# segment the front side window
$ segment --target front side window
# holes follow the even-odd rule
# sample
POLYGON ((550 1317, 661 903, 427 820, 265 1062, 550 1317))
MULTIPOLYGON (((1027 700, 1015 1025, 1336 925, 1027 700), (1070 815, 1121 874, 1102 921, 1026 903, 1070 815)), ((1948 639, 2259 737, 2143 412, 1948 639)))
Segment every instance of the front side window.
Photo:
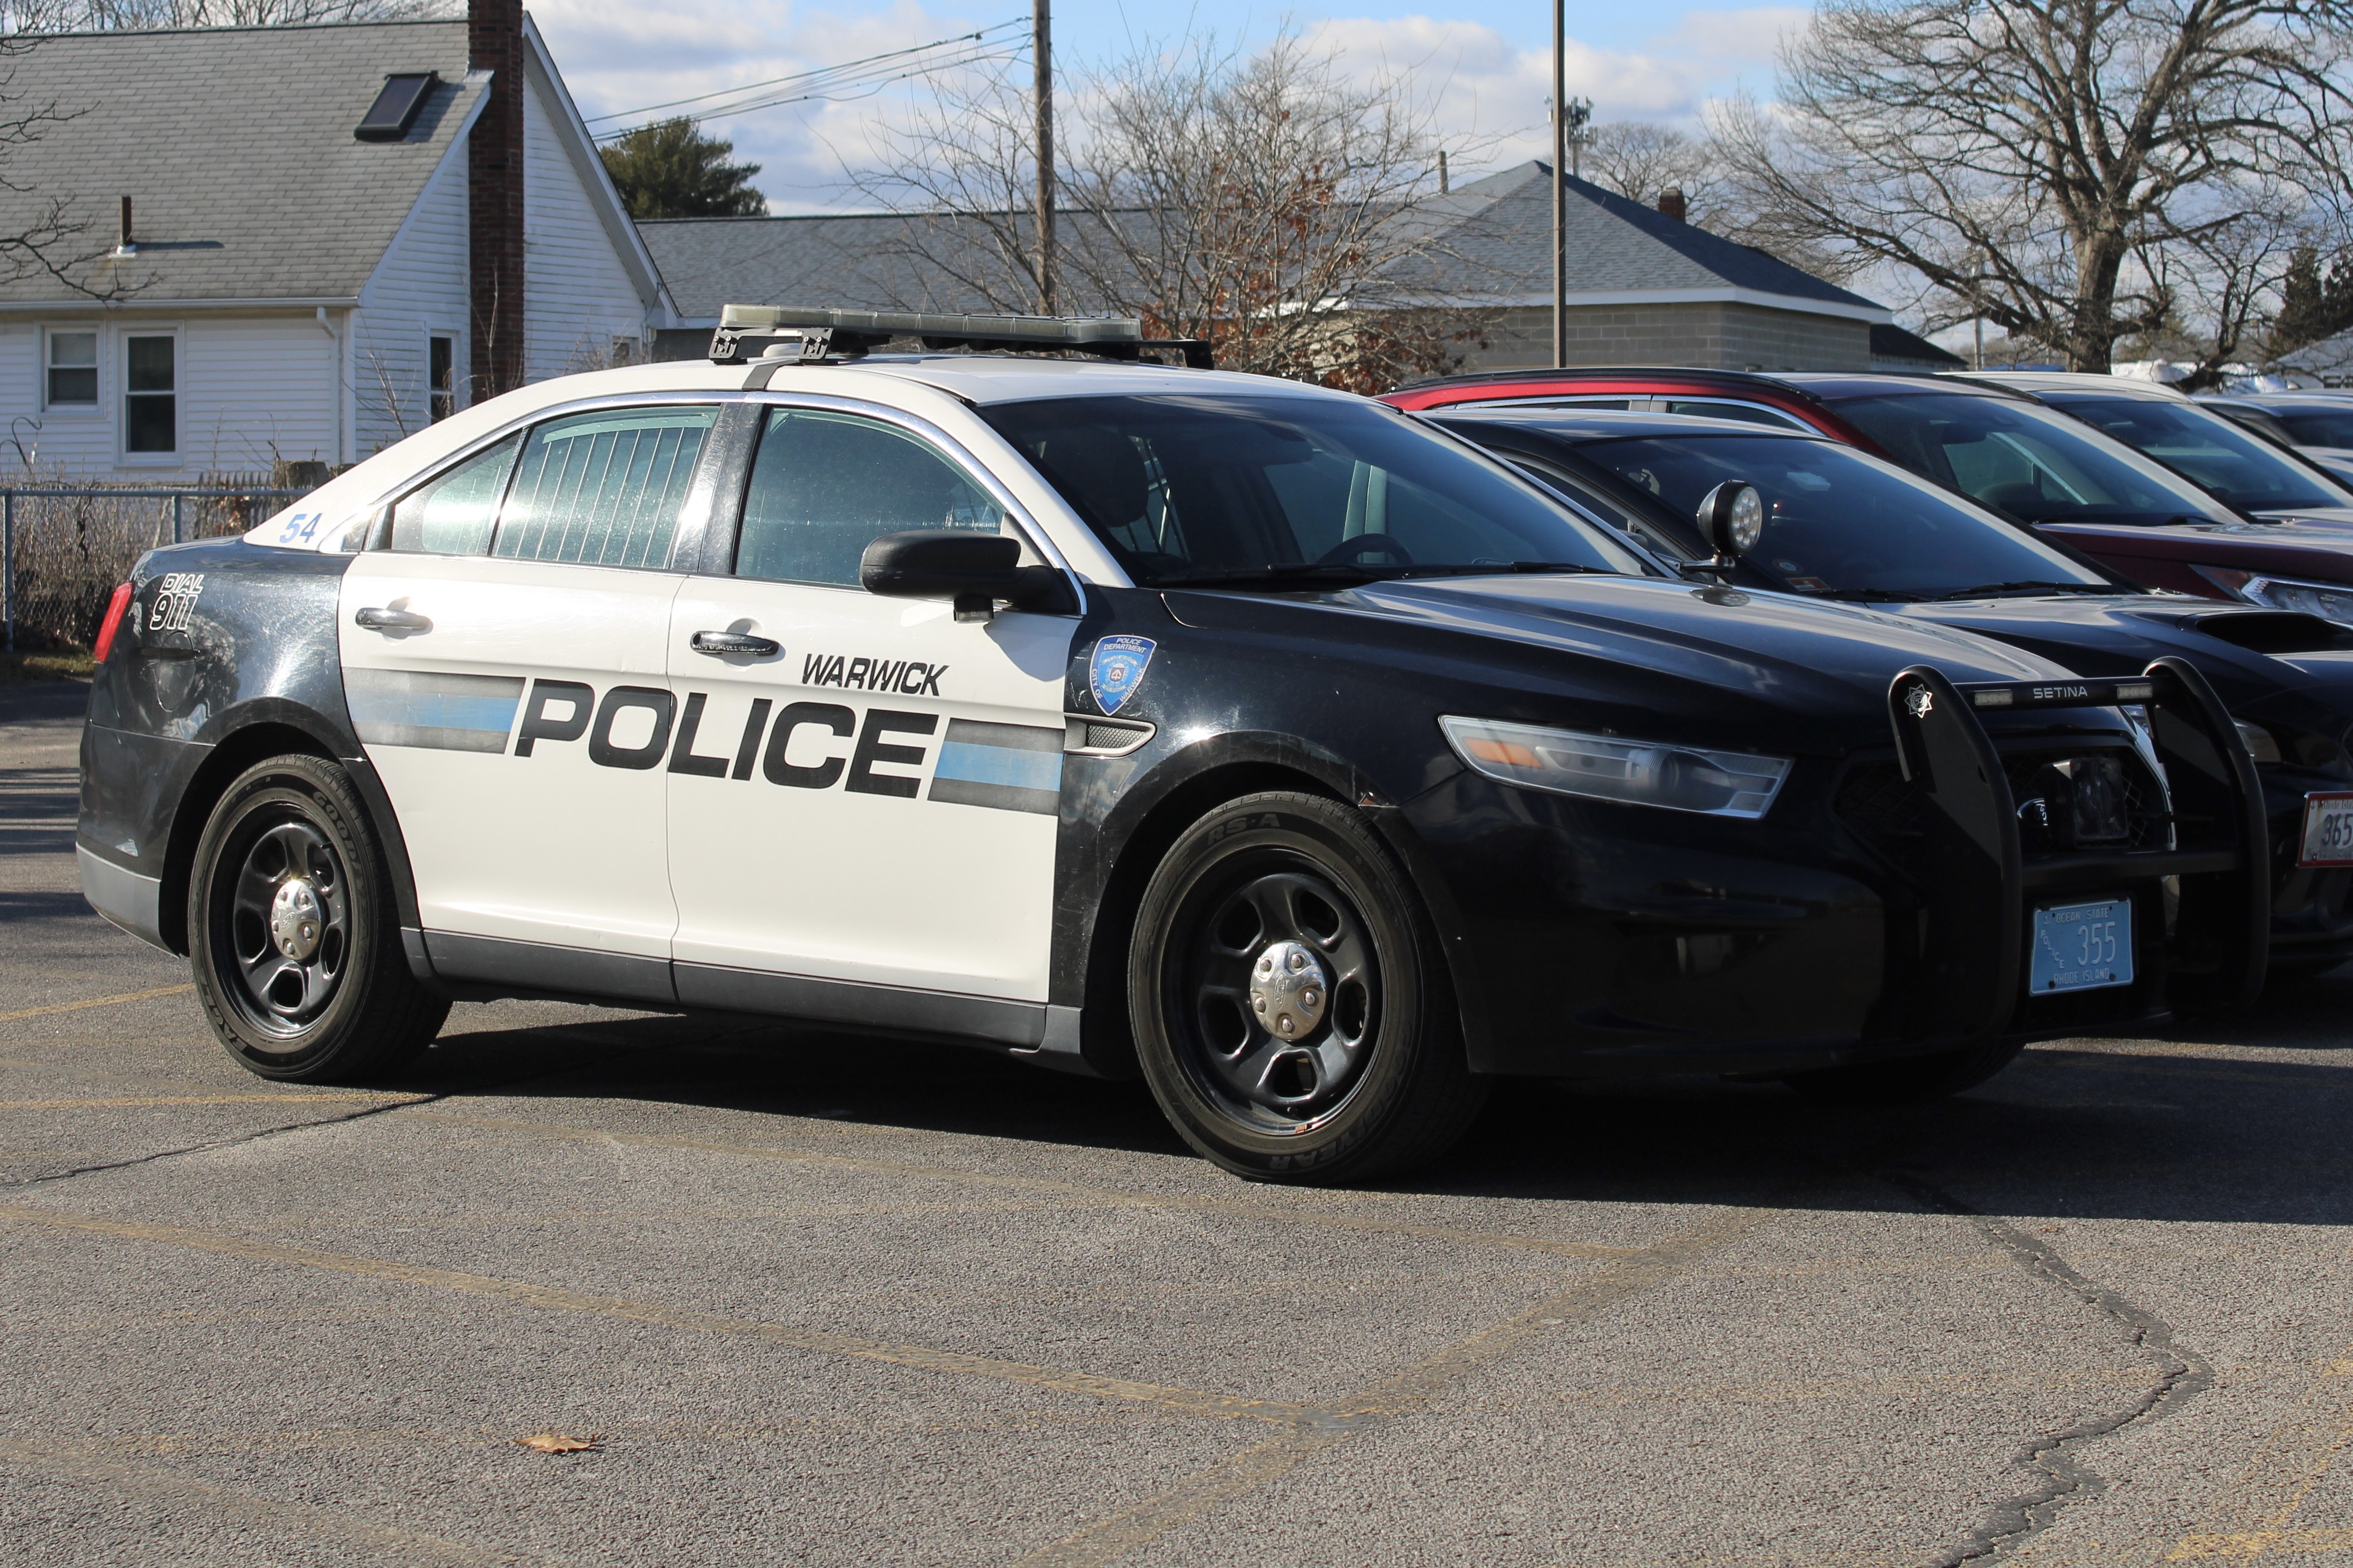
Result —
POLYGON ((965 529, 992 533, 1008 531, 1005 513, 963 470, 927 443, 909 432, 874 419, 826 410, 775 409, 767 416, 747 490, 735 569, 737 576, 856 587, 864 549, 878 537, 904 530, 965 529))
POLYGON ((1732 420, 1786 429, 1809 430, 1804 422, 1791 416, 1766 405, 1725 399, 1692 398, 1668 398, 1661 400, 1662 411, 1672 414, 1732 420))
POLYGON ((395 551, 447 555, 480 555, 488 550, 495 517, 522 439, 512 436, 432 479, 399 500, 394 507, 385 546, 395 551))
POLYGON ((48 407, 95 407, 98 400, 97 333, 93 331, 51 331, 47 337, 46 402, 48 407))
POLYGON ((2256 436, 2210 410, 2154 398, 2065 397, 2054 400, 2070 414, 2165 464, 2232 505, 2249 510, 2353 506, 2353 496, 2256 436))
POLYGON ((1741 560, 1743 579, 1794 592, 1863 598, 1917 599, 2023 584, 2120 592, 2104 578, 2040 540, 1881 461, 1823 439, 1729 435, 1680 436, 1583 443, 1575 451, 1655 507, 1653 516, 1675 529, 1694 554, 1703 549, 1694 520, 1702 498, 1727 479, 1754 484, 1767 504, 1767 520, 1759 542, 1741 560))
POLYGON ((2353 405, 2341 410, 2304 408, 2269 411, 2286 430, 2295 443, 2305 446, 2343 448, 2353 447, 2353 405))
POLYGON ((126 337, 125 424, 125 450, 133 453, 171 453, 176 451, 176 338, 167 335, 137 335, 126 337))
POLYGON ((553 420, 530 432, 496 531, 493 553, 503 558, 619 567, 663 568, 705 439, 717 417, 713 407, 612 410, 553 420))
POLYGON ((1389 408, 1357 400, 1296 395, 1183 395, 1061 398, 983 406, 981 416, 1022 452, 1143 586, 1217 580, 1221 586, 1328 576, 1343 579, 1501 572, 1551 566, 1641 574, 1644 564, 1598 525, 1583 521, 1495 461, 1389 408))

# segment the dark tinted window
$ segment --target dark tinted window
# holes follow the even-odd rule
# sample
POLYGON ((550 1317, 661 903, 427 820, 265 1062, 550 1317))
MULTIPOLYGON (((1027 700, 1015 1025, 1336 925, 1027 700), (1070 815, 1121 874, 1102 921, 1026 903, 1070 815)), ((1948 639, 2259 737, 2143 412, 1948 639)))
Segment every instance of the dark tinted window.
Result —
POLYGON ((2089 521, 2143 525, 2163 524, 2184 515, 2228 521, 2232 515, 2195 486, 2127 447, 2100 436, 2067 415, 2008 398, 1940 393, 1859 398, 1835 403, 1836 411, 1861 428, 1903 466, 2026 521, 2089 521))
POLYGON ((2286 429, 2292 441, 2306 446, 2353 448, 2353 404, 2343 410, 2266 409, 2267 413, 2286 429))
POLYGON ((828 411, 780 409, 770 413, 756 456, 747 497, 736 564, 738 576, 849 586, 859 585, 860 559, 868 544, 881 535, 904 531, 962 528, 994 533, 1004 530, 1003 511, 964 471, 915 435, 874 419, 828 411))
POLYGON ((1550 563, 1639 573, 1642 565, 1598 526, 1580 521, 1498 464, 1379 405, 1342 398, 1217 394, 1044 400, 983 407, 980 413, 1031 461, 1141 584, 1324 563, 1388 572, 1550 563))
POLYGON ((2016 527, 1995 519, 1877 459, 1831 442, 1766 436, 1694 435, 1582 443, 1576 455, 1601 468, 1637 496, 1651 498, 1662 520, 1671 520, 1694 555, 1704 549, 1693 520, 1702 498, 1724 480, 1743 480, 1757 486, 1768 508, 1760 543, 1745 557, 1744 574, 1768 585, 1799 592, 1929 596, 1984 585, 2031 582, 2094 585, 2105 580, 2016 527))
POLYGON ((2193 405, 2154 399, 2065 395, 2052 400, 2068 413, 2167 465, 2237 507, 2250 510, 2353 505, 2353 494, 2338 489, 2311 469, 2223 416, 2193 405))

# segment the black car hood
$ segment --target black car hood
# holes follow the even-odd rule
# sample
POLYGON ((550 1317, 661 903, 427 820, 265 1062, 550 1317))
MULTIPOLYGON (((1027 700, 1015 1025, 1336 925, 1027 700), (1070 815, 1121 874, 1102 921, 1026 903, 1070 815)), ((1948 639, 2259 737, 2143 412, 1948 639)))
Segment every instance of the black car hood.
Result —
POLYGON ((2183 598, 2119 595, 2005 598, 1904 606, 1903 618, 1986 634, 2091 676, 2133 675, 2158 656, 2182 657, 2198 668, 2234 712, 2289 692, 2353 717, 2353 635, 2319 617, 2183 598))

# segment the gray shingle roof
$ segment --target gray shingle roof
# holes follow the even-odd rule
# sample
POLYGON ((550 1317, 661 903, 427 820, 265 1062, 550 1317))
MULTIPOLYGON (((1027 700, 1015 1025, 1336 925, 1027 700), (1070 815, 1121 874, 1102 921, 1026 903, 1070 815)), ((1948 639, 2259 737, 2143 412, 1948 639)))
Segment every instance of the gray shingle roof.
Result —
MULTIPOLYGON (((68 35, 43 39, 10 64, 12 109, 48 103, 71 119, 40 127, 38 141, 1 153, 0 232, 18 233, 59 199, 87 228, 61 244, 60 253, 86 258, 112 249, 121 195, 133 197, 137 258, 82 261, 73 275, 130 289, 133 302, 356 297, 486 87, 467 81, 467 24, 451 21, 68 35), (389 73, 428 70, 442 76, 406 141, 363 143, 352 134, 389 73)), ((70 301, 76 293, 44 271, 0 281, 0 302, 70 301)))
MULTIPOLYGON (((723 302, 820 303, 842 308, 987 310, 993 306, 971 276, 995 276, 1001 297, 1020 292, 996 261, 977 223, 948 215, 675 219, 641 223, 640 229, 684 318, 714 321, 723 302), (917 258, 916 253, 970 258, 967 277, 917 258), (930 231, 911 246, 908 236, 916 227, 930 231)), ((1764 294, 1850 316, 1880 315, 1883 307, 1771 257, 1571 177, 1567 218, 1569 292, 1574 296, 1642 291, 1764 294)), ((1399 298, 1536 303, 1550 298, 1548 167, 1533 161, 1458 188, 1416 211, 1410 221, 1423 231, 1420 254, 1388 275, 1399 298)), ((1063 215, 1064 244, 1082 247, 1085 216, 1063 215)))

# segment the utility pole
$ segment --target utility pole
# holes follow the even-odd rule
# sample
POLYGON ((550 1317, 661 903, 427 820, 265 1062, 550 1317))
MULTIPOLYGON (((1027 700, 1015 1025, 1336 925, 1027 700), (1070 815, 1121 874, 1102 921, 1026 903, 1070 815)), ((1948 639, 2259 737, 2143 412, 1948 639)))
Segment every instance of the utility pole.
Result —
POLYGON ((1566 32, 1565 15, 1566 0, 1554 0, 1553 13, 1552 98, 1553 121, 1552 202, 1553 364, 1565 368, 1567 353, 1565 182, 1567 130, 1565 64, 1566 32))
POLYGON ((1040 314, 1053 315, 1057 309, 1057 290, 1054 266, 1055 244, 1055 166, 1052 131, 1052 84, 1050 35, 1050 0, 1033 0, 1033 49, 1037 158, 1037 184, 1035 202, 1038 292, 1040 314))

